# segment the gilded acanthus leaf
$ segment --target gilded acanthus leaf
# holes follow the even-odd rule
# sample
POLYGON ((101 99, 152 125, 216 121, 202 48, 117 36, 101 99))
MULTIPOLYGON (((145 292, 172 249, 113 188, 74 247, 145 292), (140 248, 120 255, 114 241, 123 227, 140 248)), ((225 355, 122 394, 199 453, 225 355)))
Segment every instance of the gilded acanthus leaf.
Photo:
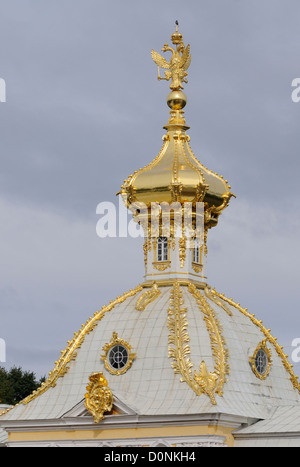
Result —
POLYGON ((210 307, 204 296, 197 289, 194 284, 189 283, 188 290, 193 295, 196 300, 200 310, 204 313, 204 318, 211 342, 212 353, 215 363, 215 368, 213 372, 208 371, 205 361, 202 361, 198 371, 192 371, 193 365, 190 358, 191 351, 189 342, 190 340, 188 332, 187 309, 182 307, 183 303, 182 292, 178 281, 176 281, 171 292, 170 305, 168 312, 169 344, 169 357, 172 358, 172 367, 176 374, 181 374, 181 381, 187 383, 197 395, 206 394, 210 397, 212 404, 216 404, 215 394, 223 395, 223 386, 226 381, 226 377, 229 372, 228 357, 228 353, 222 333, 222 328, 214 312, 210 307))
POLYGON ((209 372, 204 361, 201 362, 199 372, 192 371, 193 365, 190 359, 191 348, 189 344, 190 340, 188 332, 188 322, 186 318, 187 309, 182 307, 183 303, 182 294, 179 283, 175 281, 172 292, 171 291, 170 306, 168 313, 168 327, 170 331, 169 338, 169 357, 173 359, 172 366, 176 374, 181 374, 181 381, 187 383, 194 391, 197 395, 206 394, 210 397, 212 404, 216 404, 215 394, 222 395, 222 391, 226 376, 229 370, 227 362, 228 355, 221 333, 221 326, 203 296, 199 293, 194 285, 190 284, 188 288, 197 301, 200 309, 204 314, 204 318, 210 336, 212 351, 215 361, 215 372, 209 372))
POLYGON ((209 305, 205 298, 195 286, 194 284, 190 284, 188 288, 190 292, 195 298, 198 304, 199 308, 203 313, 205 322, 210 336, 212 352, 215 362, 215 376, 217 374, 215 392, 222 397, 223 393, 223 387, 227 379, 226 378, 229 373, 229 367, 228 360, 229 356, 222 333, 222 327, 213 310, 209 305))

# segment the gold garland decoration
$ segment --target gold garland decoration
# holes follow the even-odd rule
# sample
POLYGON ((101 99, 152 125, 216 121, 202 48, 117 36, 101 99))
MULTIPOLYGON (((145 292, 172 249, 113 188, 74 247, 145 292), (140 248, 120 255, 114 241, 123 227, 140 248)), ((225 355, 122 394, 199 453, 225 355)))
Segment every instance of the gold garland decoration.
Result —
POLYGON ((186 238, 184 234, 182 234, 182 235, 179 239, 179 253, 180 267, 183 268, 185 263, 186 255, 186 238))

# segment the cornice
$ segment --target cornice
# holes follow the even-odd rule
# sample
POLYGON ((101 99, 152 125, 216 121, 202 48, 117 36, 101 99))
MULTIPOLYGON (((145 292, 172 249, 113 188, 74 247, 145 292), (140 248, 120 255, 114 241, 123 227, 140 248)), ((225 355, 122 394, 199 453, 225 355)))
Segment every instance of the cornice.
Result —
POLYGON ((73 417, 65 417, 58 419, 5 420, 1 423, 1 427, 10 432, 21 432, 25 430, 28 432, 49 430, 54 431, 68 430, 72 431, 81 430, 105 430, 125 428, 127 429, 136 428, 166 427, 183 426, 224 426, 235 429, 251 425, 258 420, 247 417, 230 414, 218 413, 209 413, 205 414, 193 414, 187 415, 183 414, 167 415, 108 415, 98 424, 94 423, 93 417, 89 416, 73 417))

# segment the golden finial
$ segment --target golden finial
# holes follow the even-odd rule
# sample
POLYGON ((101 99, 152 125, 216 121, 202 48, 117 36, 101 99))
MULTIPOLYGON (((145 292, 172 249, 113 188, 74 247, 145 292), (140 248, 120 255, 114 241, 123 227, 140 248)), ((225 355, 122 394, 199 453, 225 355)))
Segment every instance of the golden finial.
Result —
POLYGON ((187 82, 187 70, 191 62, 190 45, 184 46, 182 34, 178 30, 178 21, 176 21, 176 31, 171 36, 172 43, 177 47, 173 48, 166 43, 162 49, 163 53, 168 51, 172 52, 172 56, 169 62, 161 55, 153 50, 151 52, 153 60, 158 66, 158 80, 171 80, 170 87, 172 91, 179 91, 183 88, 182 84, 187 82), (160 68, 165 69, 164 77, 160 77, 160 68))
POLYGON ((174 45, 175 44, 180 44, 178 43, 182 42, 183 37, 181 33, 178 32, 178 30, 179 24, 177 20, 175 22, 176 32, 171 35, 171 39, 174 45))

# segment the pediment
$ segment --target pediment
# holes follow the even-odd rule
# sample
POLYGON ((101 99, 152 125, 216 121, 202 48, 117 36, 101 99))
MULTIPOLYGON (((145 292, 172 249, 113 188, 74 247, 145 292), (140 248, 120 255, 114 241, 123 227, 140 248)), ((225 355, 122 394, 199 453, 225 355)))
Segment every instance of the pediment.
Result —
MULTIPOLYGON (((111 411, 104 414, 107 416, 117 416, 132 415, 136 415, 136 411, 131 408, 115 396, 113 398, 113 405, 111 411)), ((83 399, 70 410, 63 415, 62 418, 75 418, 88 417, 92 418, 91 414, 88 411, 85 406, 85 399, 83 399)))

